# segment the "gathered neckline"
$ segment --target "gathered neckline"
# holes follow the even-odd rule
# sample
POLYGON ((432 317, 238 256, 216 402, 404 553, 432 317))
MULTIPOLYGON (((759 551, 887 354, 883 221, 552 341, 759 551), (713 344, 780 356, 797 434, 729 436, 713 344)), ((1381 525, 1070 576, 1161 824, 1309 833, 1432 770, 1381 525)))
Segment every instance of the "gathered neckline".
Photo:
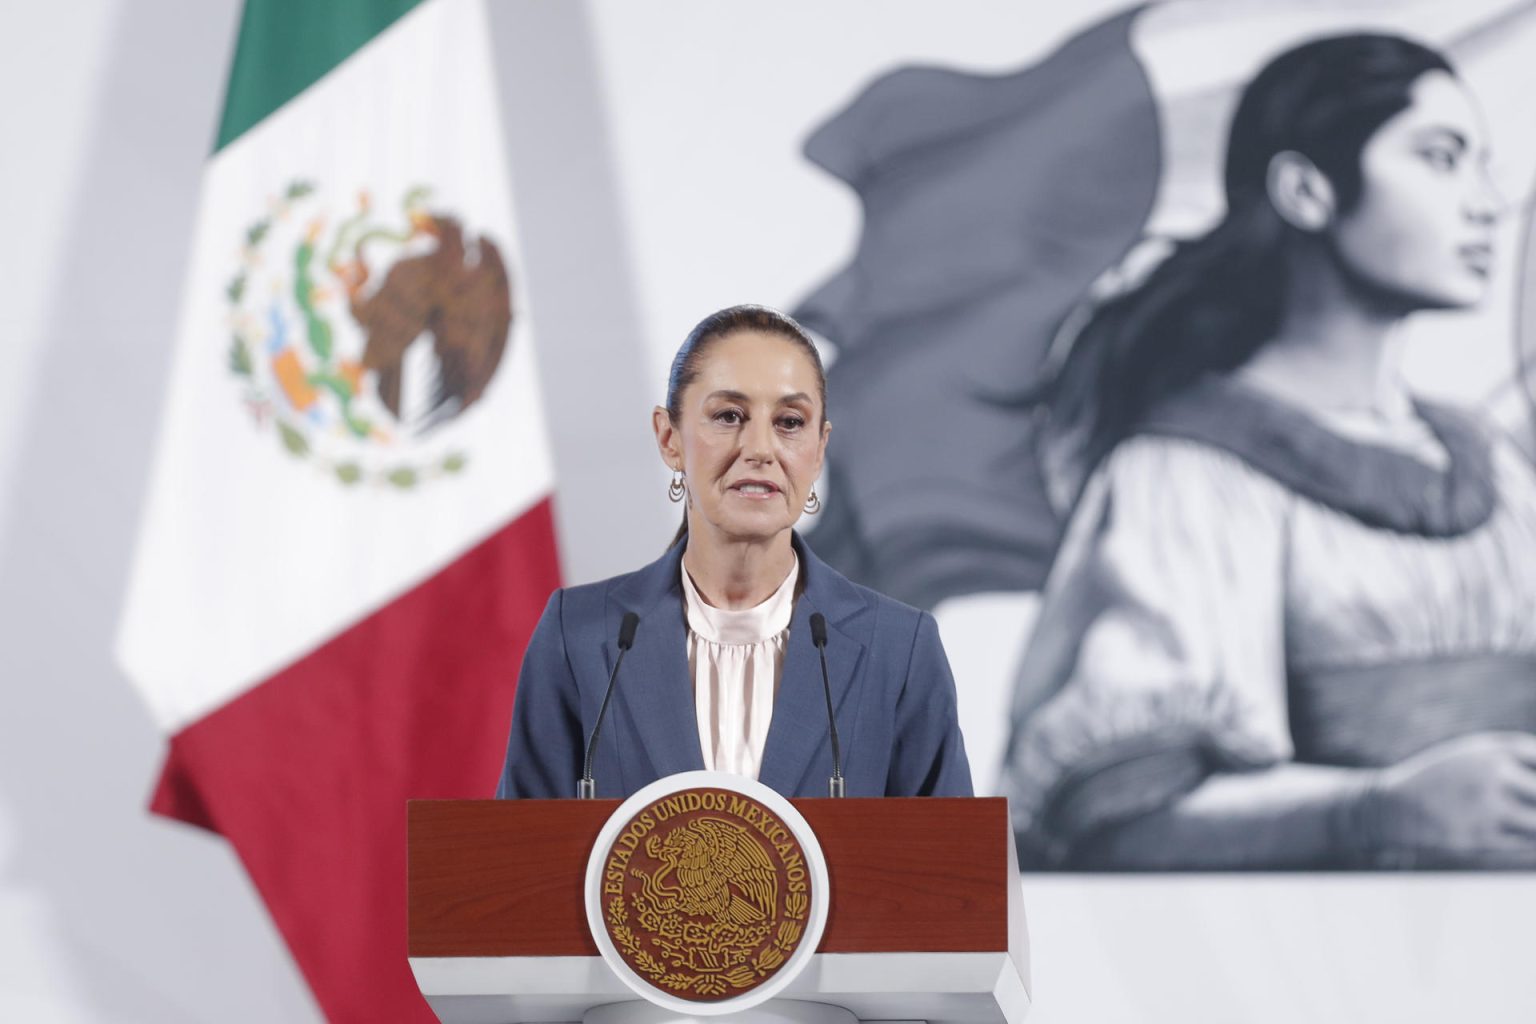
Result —
POLYGON ((679 566, 684 597, 686 622, 690 630, 704 640, 723 645, 752 645, 775 638, 787 629, 790 622, 800 565, 797 554, 791 570, 775 592, 758 605, 745 609, 722 609, 706 603, 681 561, 679 566))
POLYGON ((1211 377, 1163 403, 1146 418, 1137 433, 1196 441, 1228 452, 1297 493, 1376 528, 1430 537, 1455 537, 1485 525, 1498 505, 1488 435, 1470 415, 1445 405, 1414 397, 1413 410, 1446 452, 1446 464, 1438 468, 1405 451, 1345 435, 1324 425, 1307 410, 1230 379, 1211 377))

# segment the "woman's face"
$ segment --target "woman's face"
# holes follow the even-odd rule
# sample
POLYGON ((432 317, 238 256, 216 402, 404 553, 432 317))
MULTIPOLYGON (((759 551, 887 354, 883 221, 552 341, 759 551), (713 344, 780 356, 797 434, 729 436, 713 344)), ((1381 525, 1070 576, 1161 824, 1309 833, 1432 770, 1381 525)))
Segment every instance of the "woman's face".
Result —
POLYGON ((697 375, 681 394, 679 421, 674 425, 661 407, 652 415, 658 446, 667 465, 686 474, 691 533, 711 529, 726 540, 765 540, 791 528, 800 516, 807 496, 820 472, 831 424, 824 423, 818 375, 810 358, 798 344, 775 334, 743 329, 712 342, 703 353, 697 375))
POLYGON ((1337 221, 1331 231, 1338 255, 1350 272, 1413 308, 1455 308, 1476 304, 1486 293, 1493 265, 1493 234, 1500 204, 1488 174, 1488 154, 1485 125, 1465 88, 1451 74, 1434 70, 1421 76, 1411 87, 1411 105, 1384 123, 1368 141, 1361 154, 1362 190, 1358 203, 1337 221))

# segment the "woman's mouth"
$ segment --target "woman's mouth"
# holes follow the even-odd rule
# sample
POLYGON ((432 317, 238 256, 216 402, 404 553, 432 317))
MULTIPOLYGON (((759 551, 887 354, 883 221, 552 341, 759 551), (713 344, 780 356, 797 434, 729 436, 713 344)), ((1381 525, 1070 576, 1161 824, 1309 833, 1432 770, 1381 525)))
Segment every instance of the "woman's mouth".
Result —
POLYGON ((779 488, 774 484, 763 481, 742 481, 731 486, 730 490, 734 491, 744 497, 759 500, 767 499, 779 493, 779 488))
POLYGON ((1493 253, 1491 245, 1484 243, 1476 243, 1462 246, 1458 248, 1458 254, 1464 265, 1471 271, 1481 277, 1487 277, 1491 274, 1493 263, 1493 253))

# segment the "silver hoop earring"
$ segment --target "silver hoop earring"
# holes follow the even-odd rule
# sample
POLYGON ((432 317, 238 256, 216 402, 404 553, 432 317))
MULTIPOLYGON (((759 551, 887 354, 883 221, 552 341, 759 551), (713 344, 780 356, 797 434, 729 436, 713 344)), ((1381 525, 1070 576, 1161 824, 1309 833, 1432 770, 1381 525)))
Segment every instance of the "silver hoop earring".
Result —
POLYGON ((676 503, 682 501, 686 494, 686 487, 684 474, 680 471, 674 471, 673 477, 668 489, 668 496, 671 502, 676 503))
POLYGON ((805 501, 803 508, 804 513, 808 515, 815 515, 821 510, 822 502, 813 487, 805 501))

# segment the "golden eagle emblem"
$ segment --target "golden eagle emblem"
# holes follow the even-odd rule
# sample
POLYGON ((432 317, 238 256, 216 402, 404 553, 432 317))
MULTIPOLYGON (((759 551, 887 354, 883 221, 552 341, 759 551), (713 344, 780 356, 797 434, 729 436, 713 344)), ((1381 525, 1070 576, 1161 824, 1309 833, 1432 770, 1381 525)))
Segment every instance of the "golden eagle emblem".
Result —
POLYGON ((643 878, 643 891, 659 911, 711 917, 715 921, 748 926, 765 920, 776 902, 777 880, 772 862, 742 826, 720 818, 701 817, 669 832, 662 841, 653 835, 646 842, 646 854, 662 863, 662 867, 643 878))
POLYGON ((347 486, 370 482, 404 489, 463 470, 468 456, 435 439, 434 431, 484 399, 507 350, 514 316, 510 275, 501 248, 488 237, 468 231, 459 217, 428 206, 429 190, 418 186, 407 190, 396 208, 377 208, 367 191, 348 199, 328 198, 313 182, 295 181, 268 201, 266 212, 246 228, 239 268, 225 290, 232 333, 227 366, 241 386, 243 400, 258 429, 272 429, 286 454, 315 463, 347 486))
POLYGON ((618 954, 633 971, 667 993, 693 1002, 736 997, 762 984, 782 968, 802 941, 810 908, 811 880, 803 849, 792 831, 762 804, 738 792, 697 787, 662 797, 636 814, 604 856, 602 920, 618 954))
POLYGON ((392 265, 375 293, 363 293, 368 271, 359 251, 355 266, 360 267, 349 284, 350 312, 367 337, 361 360, 363 369, 377 374, 377 390, 382 404, 400 419, 403 363, 407 349, 420 337, 430 338, 437 369, 424 412, 428 426, 468 408, 482 397, 501 360, 512 318, 509 278, 499 248, 483 236, 467 248, 461 223, 452 217, 418 213, 415 222, 417 231, 436 240, 436 246, 424 254, 401 258, 392 265))

